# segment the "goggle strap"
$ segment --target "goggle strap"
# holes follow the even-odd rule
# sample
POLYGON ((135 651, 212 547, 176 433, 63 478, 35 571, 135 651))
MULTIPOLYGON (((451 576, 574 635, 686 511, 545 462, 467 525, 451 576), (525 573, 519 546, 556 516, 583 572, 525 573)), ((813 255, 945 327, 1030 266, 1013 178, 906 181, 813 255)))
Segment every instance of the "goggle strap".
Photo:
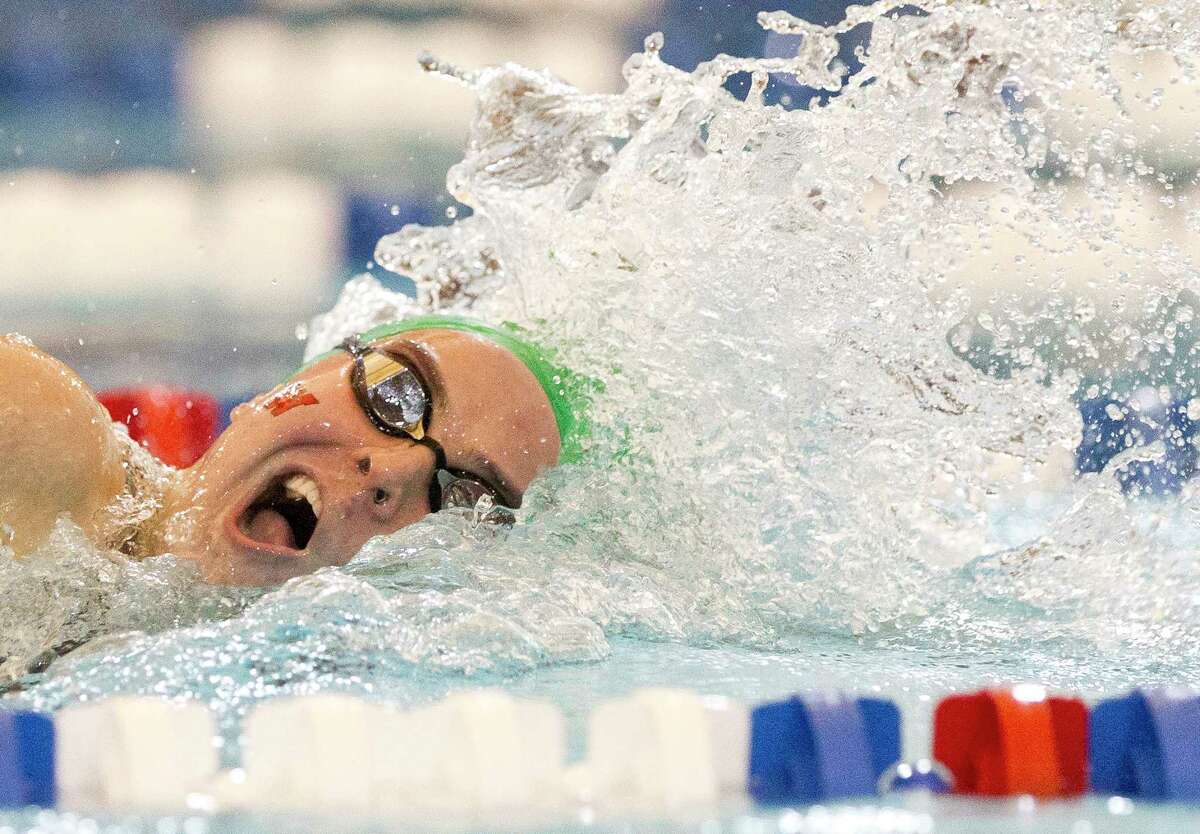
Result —
POLYGON ((431 438, 423 437, 421 438, 414 438, 417 442, 431 450, 435 457, 435 475, 430 481, 428 493, 430 512, 438 512, 441 508, 443 488, 439 474, 446 469, 447 463, 445 453, 440 444, 431 438))

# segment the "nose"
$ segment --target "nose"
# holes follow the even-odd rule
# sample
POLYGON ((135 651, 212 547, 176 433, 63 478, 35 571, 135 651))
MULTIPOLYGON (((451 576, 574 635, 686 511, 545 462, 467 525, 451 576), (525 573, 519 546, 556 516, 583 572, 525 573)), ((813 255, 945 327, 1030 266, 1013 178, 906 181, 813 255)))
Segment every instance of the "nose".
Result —
POLYGON ((418 520, 431 512, 430 489, 435 477, 435 456, 432 450, 418 444, 399 444, 394 448, 373 450, 368 457, 360 458, 356 465, 356 474, 361 473, 354 503, 379 531, 390 532, 418 520))

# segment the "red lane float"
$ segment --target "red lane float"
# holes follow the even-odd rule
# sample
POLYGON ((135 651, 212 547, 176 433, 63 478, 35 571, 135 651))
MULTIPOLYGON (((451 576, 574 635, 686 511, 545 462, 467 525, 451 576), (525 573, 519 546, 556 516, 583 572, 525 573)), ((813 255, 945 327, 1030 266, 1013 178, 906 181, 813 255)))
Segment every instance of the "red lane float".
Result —
POLYGON ((114 420, 127 425, 131 437, 164 463, 180 468, 190 466, 210 447, 219 431, 221 409, 219 403, 208 394, 165 386, 145 386, 110 390, 99 393, 99 399, 114 420))
POLYGON ((1058 797, 1082 794, 1087 788, 1088 711, 1080 699, 1047 696, 1042 686, 1022 685, 1009 690, 990 690, 968 695, 950 696, 939 703, 934 715, 933 756, 953 773, 955 793, 992 796, 1028 794, 1041 797, 1058 797))

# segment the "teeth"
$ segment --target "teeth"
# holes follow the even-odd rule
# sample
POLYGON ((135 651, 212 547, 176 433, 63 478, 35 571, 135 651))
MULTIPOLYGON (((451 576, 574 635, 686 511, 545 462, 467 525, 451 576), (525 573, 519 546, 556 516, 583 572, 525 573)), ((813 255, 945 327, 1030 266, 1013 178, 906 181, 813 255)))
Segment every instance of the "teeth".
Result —
POLYGON ((319 519, 322 512, 322 501, 317 483, 311 478, 301 473, 290 477, 284 484, 285 491, 288 497, 294 499, 302 498, 308 501, 315 516, 319 519))

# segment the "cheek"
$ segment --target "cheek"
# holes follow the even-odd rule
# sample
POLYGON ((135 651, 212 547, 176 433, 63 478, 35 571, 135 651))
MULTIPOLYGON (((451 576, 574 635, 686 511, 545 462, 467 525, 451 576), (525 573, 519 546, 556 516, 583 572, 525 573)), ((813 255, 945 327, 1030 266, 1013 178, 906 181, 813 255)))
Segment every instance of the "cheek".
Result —
POLYGON ((227 461, 234 460, 242 456, 252 444, 250 437, 251 433, 244 430, 246 423, 232 426, 219 436, 214 444, 206 454, 197 464, 193 466, 193 470, 203 474, 207 479, 219 478, 220 472, 227 467, 227 461))
POLYGON ((323 409, 318 405, 295 407, 276 414, 264 409, 250 406, 241 406, 247 410, 217 439, 214 450, 220 458, 244 462, 251 457, 257 457, 272 446, 280 446, 302 441, 305 435, 322 432, 332 425, 332 421, 324 418, 323 409))

